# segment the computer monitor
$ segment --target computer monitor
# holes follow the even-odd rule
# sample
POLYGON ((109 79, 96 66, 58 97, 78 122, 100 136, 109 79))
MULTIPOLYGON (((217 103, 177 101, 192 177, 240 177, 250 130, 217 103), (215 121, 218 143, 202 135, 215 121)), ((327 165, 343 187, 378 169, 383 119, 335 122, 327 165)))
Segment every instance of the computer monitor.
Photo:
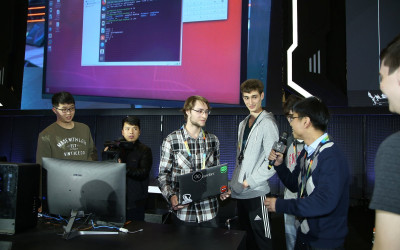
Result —
POLYGON ((71 212, 79 213, 81 211, 85 214, 92 214, 97 222, 103 222, 118 225, 123 225, 125 221, 125 213, 126 209, 125 205, 126 183, 126 164, 113 162, 81 161, 50 158, 43 157, 43 166, 47 181, 47 201, 49 213, 55 215, 59 215, 68 217, 71 216, 71 212))

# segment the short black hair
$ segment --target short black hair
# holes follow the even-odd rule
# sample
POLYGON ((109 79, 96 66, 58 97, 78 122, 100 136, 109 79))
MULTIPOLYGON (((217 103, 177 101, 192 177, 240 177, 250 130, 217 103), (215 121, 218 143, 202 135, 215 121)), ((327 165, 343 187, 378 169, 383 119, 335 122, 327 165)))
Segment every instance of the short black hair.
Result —
POLYGON ((287 116, 289 115, 291 110, 293 110, 293 106, 299 101, 303 99, 303 98, 293 94, 291 94, 286 100, 283 104, 283 112, 285 116, 287 116))
POLYGON ((52 98, 52 104, 54 107, 58 107, 60 103, 61 104, 75 104, 75 101, 73 96, 68 92, 57 92, 59 93, 55 93, 52 98))
POLYGON ((127 123, 132 126, 137 126, 139 129, 140 131, 140 119, 135 116, 125 116, 127 117, 123 118, 122 123, 122 130, 123 128, 125 123, 127 123))
POLYGON ((389 43, 387 47, 382 50, 380 56, 381 64, 383 61, 383 64, 389 68, 389 75, 393 73, 395 71, 400 67, 400 34, 399 34, 389 43))
POLYGON ((297 113, 299 117, 309 117, 314 128, 318 129, 324 132, 326 131, 329 120, 329 111, 327 107, 322 101, 322 100, 316 97, 308 97, 296 103, 293 107, 293 112, 297 113))

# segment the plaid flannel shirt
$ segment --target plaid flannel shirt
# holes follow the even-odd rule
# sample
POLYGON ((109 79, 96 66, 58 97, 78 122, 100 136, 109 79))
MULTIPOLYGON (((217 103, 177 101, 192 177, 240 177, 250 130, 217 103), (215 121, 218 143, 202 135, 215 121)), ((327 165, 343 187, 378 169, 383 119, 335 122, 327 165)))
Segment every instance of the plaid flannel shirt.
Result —
MULTIPOLYGON (((191 137, 184 127, 171 133, 163 140, 161 158, 159 168, 159 174, 158 178, 161 192, 166 199, 170 202, 169 198, 173 195, 178 195, 179 191, 178 176, 184 174, 192 172, 201 169, 204 147, 206 152, 206 161, 205 165, 207 168, 220 164, 219 157, 220 157, 219 144, 219 140, 215 135, 205 132, 206 141, 205 143, 202 130, 196 140, 191 137), (191 156, 188 153, 184 142, 186 138, 190 150, 191 156)), ((176 211, 177 216, 180 220, 188 222, 201 222, 211 220, 217 215, 218 209, 218 201, 216 197, 213 197, 197 202, 190 203, 188 207, 176 211)))

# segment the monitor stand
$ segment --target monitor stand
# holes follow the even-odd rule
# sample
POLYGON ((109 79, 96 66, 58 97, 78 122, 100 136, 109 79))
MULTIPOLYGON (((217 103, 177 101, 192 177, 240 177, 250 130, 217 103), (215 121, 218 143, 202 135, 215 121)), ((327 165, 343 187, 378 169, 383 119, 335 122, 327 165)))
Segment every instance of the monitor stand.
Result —
POLYGON ((70 239, 71 239, 77 236, 84 235, 102 235, 119 234, 119 232, 111 231, 82 231, 72 230, 73 225, 76 218, 77 217, 83 217, 82 215, 84 214, 83 211, 72 210, 71 213, 67 226, 64 228, 64 232, 62 237, 67 240, 70 239))

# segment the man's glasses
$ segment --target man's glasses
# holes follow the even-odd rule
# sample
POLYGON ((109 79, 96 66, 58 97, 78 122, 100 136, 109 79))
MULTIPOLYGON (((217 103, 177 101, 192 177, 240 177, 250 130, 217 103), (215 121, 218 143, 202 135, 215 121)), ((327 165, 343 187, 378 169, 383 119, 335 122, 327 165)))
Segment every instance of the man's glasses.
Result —
POLYGON ((199 114, 205 114, 210 115, 211 111, 209 110, 205 110, 201 109, 199 110, 191 109, 194 111, 198 113, 199 114))
POLYGON ((61 108, 63 109, 56 108, 54 109, 61 111, 62 113, 66 113, 71 112, 71 113, 75 111, 75 107, 70 107, 72 108, 61 108))
POLYGON ((301 116, 297 116, 297 117, 290 115, 288 117, 289 124, 290 123, 295 119, 298 118, 303 118, 301 116))

